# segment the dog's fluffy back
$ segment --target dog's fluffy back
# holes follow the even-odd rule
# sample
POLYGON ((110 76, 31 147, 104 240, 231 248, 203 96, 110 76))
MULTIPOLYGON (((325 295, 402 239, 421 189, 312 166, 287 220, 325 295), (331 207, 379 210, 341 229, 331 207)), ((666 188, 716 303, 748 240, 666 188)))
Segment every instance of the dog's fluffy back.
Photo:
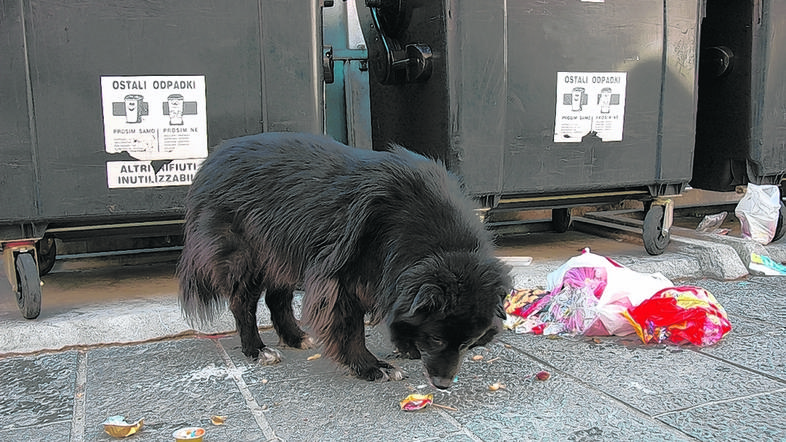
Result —
MULTIPOLYGON (((191 320, 210 320, 222 307, 237 283, 271 288, 304 285, 304 316, 321 335, 331 324, 341 296, 356 297, 358 306, 378 320, 392 311, 402 282, 398 279, 413 265, 431 257, 462 253, 479 262, 494 260, 491 239, 474 213, 474 206, 463 194, 458 180, 440 164, 394 145, 388 153, 350 148, 325 137, 299 134, 267 133, 227 141, 208 157, 197 173, 186 200, 185 229, 186 240, 178 271, 182 308, 191 320)), ((497 293, 477 302, 498 304, 497 293)))

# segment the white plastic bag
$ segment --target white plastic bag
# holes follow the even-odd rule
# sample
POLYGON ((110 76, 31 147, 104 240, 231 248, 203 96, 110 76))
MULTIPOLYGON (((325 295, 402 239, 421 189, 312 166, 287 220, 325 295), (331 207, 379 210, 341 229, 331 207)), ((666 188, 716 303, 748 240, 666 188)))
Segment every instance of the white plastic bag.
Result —
POLYGON ((772 241, 777 229, 777 225, 780 209, 780 192, 778 186, 772 185, 758 185, 749 183, 745 194, 741 199, 735 209, 735 214, 741 224, 743 238, 753 240, 763 245, 767 244, 772 241))
POLYGON ((614 335, 623 336, 634 332, 634 328, 622 314, 627 308, 638 305, 662 289, 673 286, 672 282, 662 274, 658 273, 647 274, 634 271, 622 265, 607 257, 594 254, 585 249, 582 254, 571 258, 558 268, 547 276, 547 291, 560 290, 564 282, 564 278, 568 270, 578 268, 588 268, 603 269, 605 276, 605 286, 595 287, 594 290, 599 297, 593 309, 597 320, 584 331, 586 335, 614 335))

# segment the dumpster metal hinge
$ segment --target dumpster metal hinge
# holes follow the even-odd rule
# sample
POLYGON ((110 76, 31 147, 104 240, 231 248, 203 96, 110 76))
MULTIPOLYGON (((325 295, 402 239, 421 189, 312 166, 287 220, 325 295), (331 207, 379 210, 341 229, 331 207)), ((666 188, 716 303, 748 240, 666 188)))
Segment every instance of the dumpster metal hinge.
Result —
POLYGON ((324 45, 322 49, 322 58, 323 78, 324 82, 328 84, 332 84, 335 80, 334 72, 333 49, 332 45, 324 45))
POLYGON ((385 59, 380 63, 378 80, 383 84, 397 84, 419 82, 425 82, 430 78, 432 71, 432 52, 430 46, 424 43, 411 43, 404 45, 397 39, 407 26, 409 8, 399 0, 366 0, 366 6, 370 8, 374 24, 379 34, 385 54, 385 59))

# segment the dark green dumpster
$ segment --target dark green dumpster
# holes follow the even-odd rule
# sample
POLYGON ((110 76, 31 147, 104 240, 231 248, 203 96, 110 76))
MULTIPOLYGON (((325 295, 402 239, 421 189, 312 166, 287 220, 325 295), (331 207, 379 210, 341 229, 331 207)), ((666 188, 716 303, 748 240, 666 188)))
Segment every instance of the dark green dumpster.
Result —
POLYGON ((367 0, 363 23, 369 45, 373 141, 378 150, 393 141, 442 160, 463 178, 468 191, 490 208, 552 208, 563 226, 567 207, 636 198, 652 205, 645 219, 644 242, 649 253, 661 253, 667 244, 670 213, 661 197, 679 194, 691 178, 695 124, 697 46, 702 4, 690 1, 665 3, 661 0, 544 2, 531 0, 442 1, 367 0))
POLYGON ((0 2, 0 138, 0 238, 7 272, 24 317, 33 318, 39 314, 41 290, 38 277, 54 264, 53 238, 144 232, 161 235, 181 230, 182 200, 195 170, 208 153, 208 148, 227 138, 271 130, 323 132, 321 17, 321 1, 240 0, 225 4, 205 0, 129 2, 123 1, 67 2, 48 0, 0 2))
MULTIPOLYGON (((701 38, 698 109, 694 168, 691 186, 701 189, 720 191, 733 191, 737 186, 751 183, 781 186, 786 170, 786 35, 786 0, 756 0, 752 1, 708 0, 701 38)), ((780 215, 773 241, 781 239, 786 231, 784 220, 786 208, 781 201, 780 215)))
POLYGON ((779 185, 786 171, 786 55, 786 0, 737 1, 733 0, 708 0, 701 35, 701 61, 694 170, 691 185, 697 188, 720 191, 732 191, 736 186, 750 183, 779 185))

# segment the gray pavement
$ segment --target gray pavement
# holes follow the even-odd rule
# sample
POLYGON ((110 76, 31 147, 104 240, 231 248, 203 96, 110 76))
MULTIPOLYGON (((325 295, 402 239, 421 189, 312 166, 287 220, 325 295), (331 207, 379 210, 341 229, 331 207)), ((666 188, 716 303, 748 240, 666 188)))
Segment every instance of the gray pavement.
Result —
MULTIPOLYGON (((781 261, 786 260, 786 246, 779 243, 759 247, 737 238, 694 234, 688 229, 677 229, 665 254, 650 258, 639 245, 575 232, 531 235, 501 243, 500 256, 533 256, 533 264, 513 269, 517 287, 545 286, 545 276, 584 246, 642 272, 660 272, 677 283, 700 285, 712 292, 728 312, 734 329, 719 343, 710 347, 643 345, 635 337, 553 338, 506 332, 487 347, 471 350, 454 386, 446 392, 429 386, 419 361, 393 360, 410 374, 404 381, 371 383, 356 380, 324 358, 312 359, 320 350, 283 350, 284 362, 274 366, 257 366, 242 355, 228 314, 204 334, 194 332, 180 316, 171 259, 130 266, 117 263, 94 269, 82 259, 60 259, 53 273, 45 277, 42 317, 34 321, 21 320, 6 282, 0 280, 0 441, 55 440, 88 441, 111 440, 99 425, 109 416, 123 415, 130 421, 145 418, 143 430, 127 440, 172 440, 171 433, 181 427, 199 425, 207 429, 206 441, 307 440, 440 440, 473 441, 520 440, 786 440, 786 278, 747 275, 745 258, 754 249, 781 261), (435 406, 411 413, 400 411, 398 402, 410 393, 434 393, 435 406), (227 415, 226 425, 213 426, 208 419, 213 415, 227 415), (542 382, 531 376, 544 369, 552 376, 542 382), (489 390, 492 383, 504 384, 504 389, 489 390)), ((368 328, 369 347, 380 357, 389 358, 392 350, 383 329, 368 328)), ((265 309, 259 309, 265 343, 277 343, 265 309)))

